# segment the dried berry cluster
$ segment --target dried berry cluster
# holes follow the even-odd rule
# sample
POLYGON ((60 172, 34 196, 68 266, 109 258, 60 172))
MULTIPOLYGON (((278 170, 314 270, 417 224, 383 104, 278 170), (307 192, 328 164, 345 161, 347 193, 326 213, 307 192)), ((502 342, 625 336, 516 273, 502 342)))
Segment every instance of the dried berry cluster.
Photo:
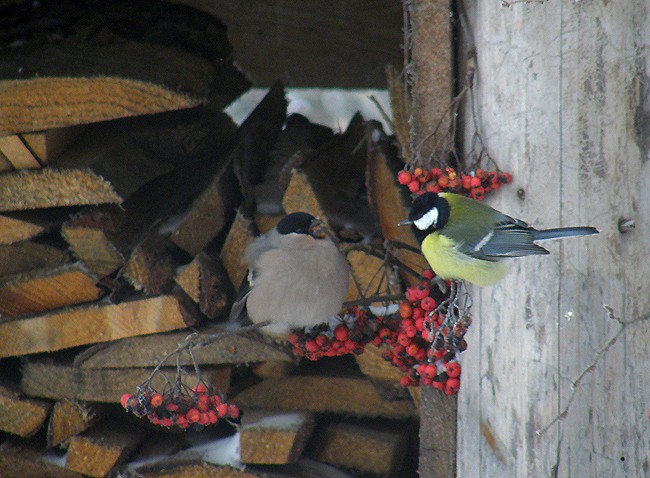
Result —
POLYGON ((293 355, 303 356, 311 360, 317 360, 323 357, 330 357, 351 354, 359 355, 364 352, 365 346, 377 336, 378 327, 376 318, 365 309, 358 307, 352 307, 344 317, 342 321, 338 321, 316 327, 306 331, 302 330, 294 330, 289 336, 289 341, 292 346, 293 355))
POLYGON ((220 395, 210 392, 202 382, 195 387, 190 389, 188 393, 180 393, 178 389, 175 393, 159 393, 149 386, 140 386, 136 395, 124 394, 121 399, 121 403, 124 408, 139 417, 145 416, 154 424, 169 427, 176 426, 185 429, 191 426, 198 427, 215 424, 221 419, 230 420, 238 419, 240 413, 237 406, 225 403, 220 395))
POLYGON ((479 168, 469 174, 457 173, 454 168, 448 167, 444 169, 436 168, 429 170, 416 167, 413 171, 403 170, 398 173, 398 183, 407 186, 412 193, 419 194, 426 192, 453 192, 466 195, 477 200, 482 200, 487 192, 498 189, 501 185, 511 183, 511 176, 508 172, 494 171, 486 171, 479 168))

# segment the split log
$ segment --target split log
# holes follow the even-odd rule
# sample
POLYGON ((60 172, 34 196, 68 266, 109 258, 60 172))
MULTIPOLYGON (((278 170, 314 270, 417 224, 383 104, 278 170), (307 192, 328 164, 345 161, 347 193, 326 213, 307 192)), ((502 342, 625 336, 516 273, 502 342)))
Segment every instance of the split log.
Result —
POLYGON ((254 188, 263 182, 265 174, 270 166, 271 152, 286 120, 287 101, 282 83, 277 81, 269 90, 262 100, 242 123, 237 133, 237 142, 231 154, 234 171, 237 177, 243 198, 242 210, 246 216, 253 216, 256 209, 256 200, 254 188))
POLYGON ((327 225, 344 240, 359 240, 363 237, 371 237, 379 233, 375 219, 369 207, 365 183, 366 151, 358 146, 366 140, 366 125, 362 117, 358 114, 353 117, 344 133, 338 134, 311 154, 305 155, 303 163, 293 175, 285 192, 283 206, 286 212, 305 211, 323 219, 327 217, 327 225))
POLYGON ((70 438, 88 429, 104 416, 104 408, 97 404, 64 399, 60 400, 55 403, 49 420, 47 434, 47 447, 52 448, 57 446, 68 447, 70 438))
POLYGON ((243 464, 282 464, 295 462, 300 457, 309 438, 315 422, 314 415, 303 412, 278 412, 266 410, 247 410, 242 419, 240 443, 240 459, 243 464))
MULTIPOLYGON (((20 388, 26 395, 59 400, 73 400, 110 403, 119 403, 123 393, 134 393, 138 385, 142 384, 152 373, 153 368, 101 369, 84 369, 68 365, 50 363, 46 362, 29 362, 24 365, 20 388)), ((214 379, 213 385, 218 389, 228 389, 230 376, 219 368, 205 367, 201 374, 203 379, 210 382, 214 379)), ((152 386, 158 390, 162 390, 167 383, 161 374, 156 374, 152 381, 152 386)), ((188 367, 188 374, 184 379, 184 383, 193 386, 197 383, 195 373, 188 367)), ((161 368, 161 372, 173 380, 176 373, 176 368, 161 368)))
POLYGON ((14 440, 6 440, 0 447, 0 476, 4 477, 19 478, 32 478, 36 477, 59 478, 84 478, 81 474, 68 470, 64 469, 65 457, 52 456, 52 452, 41 450, 34 443, 14 440))
POLYGON ((0 414, 0 430, 14 434, 23 437, 29 437, 36 433, 42 426, 46 418, 51 407, 51 404, 47 402, 21 397, 20 393, 15 390, 11 387, 0 385, 0 414))
POLYGON ((170 467, 166 467, 160 470, 142 471, 137 472, 143 478, 262 478, 269 475, 262 473, 257 473, 243 470, 239 470, 228 466, 215 466, 205 463, 199 463, 187 464, 170 467))
POLYGON ((404 417, 413 416, 415 412, 412 402, 408 400, 387 401, 380 397, 370 381, 360 378, 352 378, 316 376, 293 376, 285 378, 270 379, 245 389, 233 398, 233 402, 244 408, 262 408, 272 403, 277 410, 301 410, 322 413, 338 413, 365 416, 404 417))
POLYGON ((11 165, 13 169, 40 169, 41 165, 25 143, 18 135, 9 135, 7 136, 0 136, 0 153, 11 165))
POLYGON ((18 134, 18 136, 26 145, 38 161, 43 165, 50 163, 65 151, 80 135, 85 130, 85 126, 70 126, 72 127, 50 129, 45 131, 18 134))
MULTIPOLYGON (((384 239, 401 242, 419 250, 419 245, 415 239, 409 227, 401 227, 396 224, 408 217, 411 200, 408 195, 406 188, 397 183, 397 173, 404 165, 396 158, 396 151, 390 148, 386 141, 370 141, 368 143, 368 157, 366 178, 369 201, 378 221, 384 239)), ((395 256, 417 273, 427 267, 426 261, 421 254, 402 249, 394 249, 395 256)), ((418 282, 418 278, 408 274, 404 274, 404 278, 410 286, 418 282)), ((367 135, 372 138, 373 134, 367 135)))
POLYGON ((136 6, 127 1, 109 5, 77 1, 64 4, 45 4, 35 8, 26 4, 4 6, 0 15, 12 26, 2 31, 2 44, 17 44, 16 48, 7 49, 0 63, 0 106, 4 113, 0 120, 0 132, 26 132, 185 108, 211 101, 220 109, 242 93, 250 85, 230 62, 231 49, 226 37, 226 29, 216 18, 185 6, 148 2, 136 6))
POLYGON ((174 279, 179 286, 187 293, 194 302, 198 304, 201 312, 209 318, 213 319, 225 312, 229 303, 229 299, 233 291, 226 272, 220 261, 202 251, 185 267, 178 273, 174 279))
POLYGON ((282 85, 278 82, 267 94, 264 98, 244 121, 236 132, 234 145, 227 160, 212 178, 206 189, 198 196, 170 236, 171 240, 191 255, 196 255, 212 241, 232 219, 231 211, 236 204, 240 192, 244 196, 244 213, 251 217, 253 212, 253 185, 260 181, 264 170, 263 163, 266 159, 286 118, 286 102, 282 85), (236 181, 240 183, 240 191, 235 189, 236 181))
POLYGON ((244 260, 246 248, 248 244, 255 236, 254 225, 253 221, 245 217, 241 210, 238 210, 225 242, 220 253, 220 257, 227 272, 231 283, 235 289, 239 289, 246 276, 248 268, 244 260))
POLYGON ((80 264, 76 263, 53 268, 40 269, 3 278, 0 282, 0 316, 11 317, 43 313, 55 309, 94 301, 100 298, 102 294, 101 289, 97 287, 95 278, 89 275, 80 264))
POLYGON ((68 244, 76 257, 82 261, 91 272, 101 278, 110 274, 122 266, 125 260, 123 256, 106 230, 102 227, 96 227, 76 225, 73 223, 65 223, 61 229, 61 234, 68 244))
POLYGON ((363 374, 373 379, 395 383, 399 383, 400 379, 406 374, 396 367, 382 357, 383 352, 390 350, 390 346, 382 345, 378 347, 369 343, 365 348, 362 354, 354 356, 363 374))
MULTIPOLYGON (((173 351, 188 338, 189 332, 185 331, 129 338, 109 344, 101 344, 86 350, 79 355, 75 361, 78 366, 91 369, 98 368, 150 367, 158 365, 163 358, 173 351)), ((291 354, 266 340, 261 335, 251 334, 243 335, 227 335, 206 345, 194 347, 193 352, 198 364, 228 364, 260 362, 270 360, 285 362, 293 362, 291 354)), ((225 330, 217 325, 198 329, 199 333, 198 338, 212 334, 217 334, 225 330)), ((187 354, 182 354, 181 365, 191 365, 191 361, 187 354)))
POLYGON ((64 208, 53 208, 48 209, 29 211, 10 212, 5 214, 0 214, 0 244, 12 244, 21 241, 32 239, 40 235, 60 227, 63 222, 68 219, 69 214, 71 213, 70 209, 64 208))
MULTIPOLYGON (((44 244, 33 242, 21 242, 16 244, 6 245, 0 245, 0 280, 4 280, 8 277, 13 275, 26 273, 34 270, 59 267, 69 260, 68 254, 64 251, 58 248, 44 244)), ((0 217, 0 229, 2 221, 0 217)))
POLYGON ((352 423, 337 421, 327 425, 317 433, 310 447, 312 456, 317 460, 337 466, 382 476, 399 476, 399 472, 409 440, 407 424, 383 423, 352 423))
POLYGON ((146 432, 142 429, 126 423, 112 421, 100 424, 81 434, 72 437, 66 458, 66 469, 94 477, 101 478, 106 476, 125 460, 146 436, 146 432))
POLYGON ((185 303, 180 297, 170 295, 134 300, 119 304, 95 304, 88 306, 79 306, 39 316, 10 320, 0 320, 0 357, 6 357, 58 350, 86 344, 116 340, 122 338, 155 333, 184 328, 193 324, 194 320, 185 303))
POLYGON ((0 211, 12 211, 62 206, 88 205, 110 203, 120 203, 147 182, 170 171, 173 167, 168 163, 153 159, 146 143, 120 123, 116 123, 96 125, 88 129, 84 137, 69 148, 61 159, 55 162, 55 166, 33 171, 18 171, 0 175, 0 211))
POLYGON ((191 255, 195 255, 202 251, 222 230, 231 219, 236 203, 236 197, 238 193, 236 189, 236 179, 233 172, 231 162, 226 161, 215 174, 207 188, 197 197, 170 235, 170 239, 178 246, 191 255))
POLYGON ((157 235, 151 235, 146 237, 134 248, 122 270, 122 274, 135 289, 150 294, 160 294, 167 291, 172 283, 175 271, 178 264, 172 256, 173 244, 164 237, 157 235))

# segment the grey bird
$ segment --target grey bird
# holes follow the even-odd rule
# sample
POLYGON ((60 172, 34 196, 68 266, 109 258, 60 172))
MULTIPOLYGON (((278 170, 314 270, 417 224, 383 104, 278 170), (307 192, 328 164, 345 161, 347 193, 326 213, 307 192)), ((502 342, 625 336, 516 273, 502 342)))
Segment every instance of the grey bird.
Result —
POLYGON ((271 322, 262 330, 272 334, 286 334, 293 328, 310 327, 327 321, 338 314, 348 290, 349 266, 345 258, 328 235, 324 224, 309 213, 297 212, 285 216, 274 229, 254 239, 246 249, 245 260, 249 269, 248 278, 232 308, 230 316, 231 321, 243 321, 246 316, 252 323, 271 322))

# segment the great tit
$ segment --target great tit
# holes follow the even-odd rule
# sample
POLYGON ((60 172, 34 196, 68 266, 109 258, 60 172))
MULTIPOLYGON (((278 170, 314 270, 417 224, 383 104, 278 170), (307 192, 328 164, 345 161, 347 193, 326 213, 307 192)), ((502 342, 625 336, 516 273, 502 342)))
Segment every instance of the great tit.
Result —
POLYGON ((252 323, 271 322, 262 330, 272 334, 285 334, 292 328, 307 327, 326 322, 339 312, 348 290, 349 270, 348 262, 328 235, 324 224, 309 213, 297 212, 285 216, 274 229, 254 239, 246 249, 245 260, 249 268, 247 282, 242 289, 231 311, 230 320, 241 320, 247 315, 252 323))
POLYGON ((493 285, 506 274, 509 265, 502 259, 532 255, 549 254, 549 251, 533 242, 549 239, 597 234, 598 230, 592 227, 572 227, 537 230, 521 220, 510 217, 482 203, 457 194, 427 192, 417 197, 411 206, 408 218, 398 225, 410 225, 415 236, 427 261, 435 273, 443 279, 463 280, 479 286, 493 285))

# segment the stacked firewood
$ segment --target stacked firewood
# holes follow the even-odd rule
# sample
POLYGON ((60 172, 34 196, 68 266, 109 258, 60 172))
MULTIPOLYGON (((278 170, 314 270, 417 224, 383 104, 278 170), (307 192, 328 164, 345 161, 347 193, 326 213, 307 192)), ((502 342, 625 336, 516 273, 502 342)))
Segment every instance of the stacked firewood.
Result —
MULTIPOLYGON (((217 21, 184 7, 156 3, 155 14, 143 19, 142 10, 114 9, 86 15, 74 10, 39 13, 58 19, 54 24, 40 22, 24 7, 5 7, 2 18, 11 18, 15 29, 2 29, 3 55, 0 75, 0 476, 26 477, 121 476, 171 477, 350 476, 411 476, 417 465, 417 400, 398 385, 402 374, 382 358, 382 350, 369 344, 361 355, 311 361, 295 357, 289 348, 259 332, 225 335, 160 368, 155 380, 163 381, 182 370, 188 384, 200 378, 241 410, 239 423, 185 429, 157 426, 125 412, 119 401, 150 377, 154 368, 188 338, 222 332, 232 301, 247 272, 242 254, 250 238, 273 227, 283 214, 301 210, 322 218, 337 238, 353 269, 348 300, 367 305, 402 291, 399 280, 380 280, 387 263, 363 247, 373 243, 380 250, 385 238, 412 244, 413 238, 395 226, 406 214, 408 200, 396 185, 397 149, 378 124, 355 115, 344 132, 335 132, 297 115, 287 116, 283 86, 275 85, 239 127, 221 109, 249 86, 229 61, 229 45, 217 21), (165 40, 170 28, 193 48, 181 48, 165 40), (137 32, 137 21, 147 34, 130 36, 118 19, 137 32), (80 60, 63 66, 58 60, 65 57, 80 60)), ((416 269, 424 265, 418 255, 405 250, 394 252, 416 269)))

